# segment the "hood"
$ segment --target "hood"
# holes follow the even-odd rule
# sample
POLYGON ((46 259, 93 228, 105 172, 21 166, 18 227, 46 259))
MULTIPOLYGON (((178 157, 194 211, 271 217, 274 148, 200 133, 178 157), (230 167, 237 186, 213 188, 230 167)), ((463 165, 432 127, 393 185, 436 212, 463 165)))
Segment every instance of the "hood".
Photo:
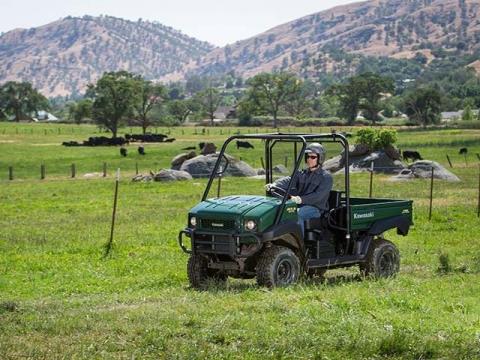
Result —
POLYGON ((200 215, 205 215, 214 216, 217 214, 223 217, 250 216, 254 216, 259 215, 274 208, 275 208, 281 204, 281 200, 273 197, 241 195, 243 196, 229 196, 220 198, 208 199, 200 203, 193 208, 189 213, 200 215))

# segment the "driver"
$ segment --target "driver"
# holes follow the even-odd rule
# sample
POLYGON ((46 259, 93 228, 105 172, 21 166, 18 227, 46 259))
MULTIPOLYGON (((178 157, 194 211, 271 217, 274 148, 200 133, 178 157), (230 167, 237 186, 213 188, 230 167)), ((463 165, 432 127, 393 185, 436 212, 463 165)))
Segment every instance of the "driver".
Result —
MULTIPOLYGON (((323 146, 319 143, 310 143, 305 150, 305 160, 307 168, 297 173, 291 188, 290 197, 298 206, 298 221, 304 234, 304 221, 308 219, 322 216, 328 209, 328 199, 333 183, 332 177, 329 172, 323 169, 322 166, 325 160, 326 152, 323 146)), ((286 192, 291 176, 280 179, 274 183, 265 185, 266 190, 270 191, 273 186, 280 188, 286 192)))

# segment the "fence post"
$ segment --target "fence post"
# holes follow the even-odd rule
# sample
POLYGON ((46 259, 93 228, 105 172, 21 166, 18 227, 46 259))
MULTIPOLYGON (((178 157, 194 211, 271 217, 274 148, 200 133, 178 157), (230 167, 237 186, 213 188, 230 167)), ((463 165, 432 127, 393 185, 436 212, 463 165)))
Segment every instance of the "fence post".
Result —
POLYGON ((11 166, 9 166, 9 180, 13 180, 14 179, 13 172, 13 167, 11 166))
POLYGON ((75 178, 76 174, 76 167, 74 163, 72 163, 71 166, 71 178, 75 178))
POLYGON ((432 214, 433 196, 433 192, 434 174, 434 169, 432 166, 431 171, 431 176, 430 193, 430 198, 429 215, 429 221, 431 220, 432 214))
POLYGON ((479 165, 479 181, 478 192, 478 196, 477 213, 477 217, 480 217, 480 163, 479 165))
POLYGON ((373 179, 374 167, 374 163, 372 160, 370 168, 370 175, 369 192, 369 198, 372 198, 373 184, 373 179))
POLYGON ((41 166, 41 174, 40 179, 43 180, 45 179, 46 175, 45 169, 45 165, 43 163, 41 166))
POLYGON ((138 163, 139 162, 136 162, 136 174, 137 176, 139 172, 138 163))
POLYGON ((107 175, 107 164, 105 161, 103 164, 103 177, 106 177, 107 175))
POLYGON ((285 156, 284 161, 284 165, 287 169, 288 165, 288 156, 285 156))
POLYGON ((218 181, 217 194, 217 198, 221 197, 220 196, 221 190, 221 183, 223 167, 221 165, 219 168, 218 181))
POLYGON ((112 249, 113 245, 113 239, 115 223, 117 204, 118 193, 118 189, 120 177, 120 168, 117 169, 116 177, 114 195, 114 199, 112 215, 111 229, 109 241, 108 241, 105 246, 104 257, 105 259, 109 254, 112 249))
POLYGON ((446 156, 449 164, 452 169, 453 167, 452 163, 448 154, 446 156))

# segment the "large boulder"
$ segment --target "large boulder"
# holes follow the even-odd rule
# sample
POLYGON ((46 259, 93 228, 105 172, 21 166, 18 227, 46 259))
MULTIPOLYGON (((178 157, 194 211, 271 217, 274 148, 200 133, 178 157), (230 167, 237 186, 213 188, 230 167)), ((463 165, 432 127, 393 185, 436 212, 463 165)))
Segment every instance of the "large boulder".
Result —
POLYGON ((431 170, 433 167, 434 173, 434 178, 444 180, 457 182, 455 181, 461 181, 458 177, 446 169, 441 165, 435 161, 423 160, 419 160, 408 166, 410 170, 411 170, 415 177, 420 178, 431 178, 431 170))
POLYGON ((204 155, 215 154, 217 148, 215 144, 211 143, 205 143, 203 149, 202 147, 201 154, 204 155))
POLYGON ((171 162, 171 169, 175 170, 179 170, 184 161, 193 158, 197 156, 195 152, 196 151, 191 151, 187 153, 182 153, 174 157, 171 162))
POLYGON ((281 174, 288 174, 289 172, 287 168, 283 165, 281 164, 277 164, 279 165, 275 165, 272 170, 273 170, 274 173, 281 174))
MULTIPOLYGON (((194 158, 185 161, 179 170, 188 172, 193 178, 209 177, 212 172, 218 157, 218 154, 214 154, 204 155, 200 155, 194 158)), ((226 154, 229 164, 224 175, 235 176, 253 176, 257 175, 256 170, 246 163, 238 160, 226 154)))
POLYGON ((158 172, 159 173, 154 174, 153 179, 155 181, 169 181, 184 180, 188 180, 192 179, 192 177, 188 172, 169 169, 163 169, 158 172))
POLYGON ((398 173, 405 168, 404 164, 398 160, 394 160, 384 151, 376 151, 362 158, 356 159, 350 167, 350 171, 354 172, 359 171, 364 171, 370 169, 373 163, 373 172, 392 173, 398 173))
MULTIPOLYGON (((349 146, 349 164, 354 171, 359 171, 366 170, 366 168, 370 169, 370 163, 374 160, 374 171, 384 172, 388 173, 395 172, 405 167, 404 164, 399 161, 400 157, 400 151, 392 146, 388 146, 383 150, 372 152, 371 153, 367 145, 362 144, 357 144, 349 146)), ((344 168, 346 160, 344 151, 341 154, 325 161, 323 168, 333 173, 337 172, 344 168)))

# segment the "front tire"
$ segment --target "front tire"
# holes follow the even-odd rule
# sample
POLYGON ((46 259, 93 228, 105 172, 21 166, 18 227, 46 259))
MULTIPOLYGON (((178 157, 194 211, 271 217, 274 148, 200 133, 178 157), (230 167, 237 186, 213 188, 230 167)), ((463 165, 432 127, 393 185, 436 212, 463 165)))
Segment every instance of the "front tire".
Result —
POLYGON ((261 286, 265 286, 269 288, 287 286, 296 283, 300 276, 300 262, 298 258, 292 250, 288 248, 280 246, 271 246, 262 253, 256 267, 257 277, 257 284, 261 286))
POLYGON ((381 238, 379 239, 374 239, 367 255, 366 262, 360 265, 361 272, 366 276, 371 276, 377 278, 382 278, 395 277, 400 268, 400 255, 396 246, 390 241, 381 238))
POLYGON ((210 269, 208 267, 208 261, 205 257, 197 255, 191 255, 188 261, 187 268, 188 277, 191 287, 201 290, 208 288, 208 285, 213 282, 220 282, 224 283, 227 279, 226 275, 218 272, 218 270, 210 269))

